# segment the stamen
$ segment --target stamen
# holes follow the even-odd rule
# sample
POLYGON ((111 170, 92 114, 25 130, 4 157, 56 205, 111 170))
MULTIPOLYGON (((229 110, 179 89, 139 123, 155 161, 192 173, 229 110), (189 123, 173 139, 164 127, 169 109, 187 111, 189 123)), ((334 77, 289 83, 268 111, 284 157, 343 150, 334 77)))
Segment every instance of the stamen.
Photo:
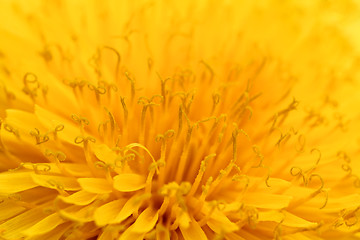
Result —
POLYGON ((220 100, 221 97, 219 93, 213 93, 212 96, 213 104, 211 112, 211 114, 213 114, 217 105, 219 104, 220 100))
POLYGON ((210 73, 210 82, 212 82, 214 78, 214 74, 215 75, 213 70, 210 65, 205 62, 206 61, 201 60, 200 63, 203 64, 210 73))
MULTIPOLYGON (((160 134, 156 136, 155 140, 156 142, 160 142, 161 140, 161 150, 160 157, 159 161, 165 162, 166 148, 166 144, 167 140, 171 138, 175 135, 175 131, 171 129, 167 131, 163 134, 160 134)), ((164 182, 165 175, 164 171, 160 171, 159 176, 159 181, 158 179, 159 185, 162 185, 164 182)))
POLYGON ((177 134, 177 138, 179 137, 182 129, 183 124, 182 121, 182 115, 183 111, 181 106, 179 106, 178 117, 179 121, 177 134))
POLYGON ((110 120, 111 134, 111 140, 114 140, 114 137, 116 129, 115 130, 116 126, 115 128, 116 124, 115 119, 111 112, 105 107, 105 110, 108 114, 110 120))
POLYGON ((278 141, 277 141, 275 145, 279 147, 277 148, 280 148, 280 145, 282 141, 286 141, 290 138, 291 134, 290 136, 289 133, 283 134, 281 130, 279 129, 278 129, 280 132, 280 137, 278 141))
POLYGON ((302 134, 301 133, 298 137, 298 142, 296 143, 298 143, 295 147, 296 151, 299 153, 300 153, 304 152, 306 141, 306 139, 304 135, 302 134))
POLYGON ((205 200, 209 192, 211 186, 213 182, 213 177, 209 177, 205 185, 202 186, 202 193, 200 197, 199 198, 199 203, 202 204, 205 200))
POLYGON ((83 146, 85 157, 86 162, 90 169, 90 170, 95 177, 96 175, 96 170, 94 165, 92 161, 92 156, 89 149, 89 142, 95 143, 96 141, 96 139, 92 137, 88 136, 87 137, 83 136, 77 136, 74 141, 76 145, 77 144, 83 144, 83 146))
POLYGON ((239 129, 236 123, 233 123, 234 129, 232 133, 233 150, 233 160, 232 158, 231 162, 236 162, 237 160, 237 137, 239 133, 239 129))
POLYGON ((278 127, 279 126, 286 120, 286 119, 288 115, 291 111, 296 110, 298 105, 299 105, 299 102, 294 98, 292 102, 290 103, 288 107, 283 110, 281 110, 281 111, 277 113, 277 115, 283 117, 280 120, 278 127))
POLYGON ((125 127, 127 126, 128 116, 128 112, 127 107, 125 103, 125 99, 124 97, 120 97, 121 103, 123 108, 124 114, 124 121, 125 127))
POLYGON ((151 71, 153 67, 153 59, 149 57, 147 61, 148 65, 148 67, 149 71, 151 71))
POLYGON ((114 53, 116 55, 117 59, 117 61, 115 71, 115 80, 118 81, 118 77, 120 65, 121 59, 120 53, 114 48, 109 46, 103 46, 103 49, 107 49, 114 53))
POLYGON ((131 85, 131 102, 135 101, 134 100, 135 94, 135 80, 130 77, 128 72, 125 72, 125 74, 126 78, 130 81, 131 85))
MULTIPOLYGON (((155 159, 154 158, 148 149, 144 146, 138 143, 132 143, 130 144, 125 147, 124 154, 126 154, 128 150, 130 150, 134 152, 136 152, 131 148, 138 147, 142 149, 146 151, 144 152, 147 152, 150 157, 152 161, 152 163, 156 163, 155 159)), ((156 170, 157 174, 159 170, 156 166, 156 170)))
POLYGON ((205 171, 208 164, 208 161, 212 158, 216 157, 216 154, 211 154, 207 156, 206 156, 202 162, 201 160, 201 163, 199 171, 189 192, 187 196, 189 198, 191 198, 196 192, 199 186, 205 171))
POLYGON ((261 152, 259 146, 255 145, 254 146, 253 144, 252 149, 256 156, 256 158, 260 158, 258 159, 260 160, 258 165, 252 167, 254 168, 258 168, 262 166, 263 161, 264 157, 261 152))
POLYGON ((239 182, 243 182, 245 178, 245 186, 240 194, 240 195, 244 194, 247 190, 249 186, 250 180, 249 176, 248 176, 244 174, 237 174, 239 173, 235 174, 232 178, 232 181, 239 182))
MULTIPOLYGON (((143 107, 141 117, 141 129, 140 142, 143 143, 144 143, 145 139, 145 126, 146 112, 148 108, 149 108, 151 112, 152 113, 152 108, 153 106, 158 105, 160 105, 154 102, 150 100, 152 99, 148 99, 144 97, 140 97, 138 101, 138 104, 143 104, 143 107), (147 102, 143 101, 145 100, 149 101, 147 102)), ((153 118, 153 114, 152 114, 151 115, 151 118, 153 118)))
POLYGON ((157 75, 161 82, 161 94, 163 98, 163 102, 162 103, 164 108, 166 105, 167 98, 168 92, 168 90, 166 88, 166 84, 170 79, 171 81, 171 78, 167 78, 163 80, 159 73, 157 71, 157 75))

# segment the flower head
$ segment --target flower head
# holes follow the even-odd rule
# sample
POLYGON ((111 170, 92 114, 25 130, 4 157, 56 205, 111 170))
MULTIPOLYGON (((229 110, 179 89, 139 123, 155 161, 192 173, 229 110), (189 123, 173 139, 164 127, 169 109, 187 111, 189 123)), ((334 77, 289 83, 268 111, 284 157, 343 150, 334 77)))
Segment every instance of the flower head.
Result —
POLYGON ((356 237, 360 225, 358 221, 360 205, 358 164, 355 159, 359 148, 355 111, 358 74, 354 43, 346 40, 351 33, 352 15, 360 10, 350 0, 334 4, 321 0, 310 4, 293 1, 285 3, 276 0, 253 3, 249 1, 109 1, 61 1, 1 2, 2 16, 0 48, 1 73, 0 190, 0 236, 4 239, 290 239, 335 239, 356 237))

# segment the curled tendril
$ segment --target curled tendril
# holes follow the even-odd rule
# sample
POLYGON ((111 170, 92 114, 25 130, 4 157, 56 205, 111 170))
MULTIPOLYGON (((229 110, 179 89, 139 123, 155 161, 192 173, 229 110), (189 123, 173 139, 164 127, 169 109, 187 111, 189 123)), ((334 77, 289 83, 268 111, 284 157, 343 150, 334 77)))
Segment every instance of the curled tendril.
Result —
POLYGON ((35 137, 36 141, 36 144, 39 144, 44 143, 48 141, 49 141, 49 136, 48 138, 47 134, 41 135, 39 130, 36 127, 35 130, 31 130, 30 133, 31 136, 35 137))
POLYGON ((299 167, 292 167, 290 170, 290 174, 295 177, 300 177, 300 175, 303 179, 304 184, 306 181, 305 176, 302 169, 299 167))
POLYGON ((282 227, 281 227, 285 219, 285 215, 282 211, 281 213, 283 214, 283 218, 281 220, 276 226, 274 230, 274 239, 277 240, 281 240, 282 238, 281 239, 282 231, 282 227))
POLYGON ((80 125, 89 125, 89 123, 90 123, 88 119, 84 117, 81 117, 75 114, 73 114, 72 113, 71 118, 80 125))
POLYGON ((245 186, 244 190, 245 192, 248 187, 250 183, 250 179, 249 176, 248 176, 244 174, 236 174, 232 177, 232 181, 241 182, 244 180, 245 180, 245 186))
POLYGON ((318 165, 321 159, 321 155, 322 157, 321 152, 319 149, 315 148, 314 148, 310 151, 311 155, 313 152, 317 152, 319 156, 318 157, 316 162, 315 165, 316 167, 318 165))
POLYGON ((76 79, 74 80, 70 80, 72 81, 66 80, 64 78, 63 82, 64 84, 69 86, 74 89, 77 87, 79 87, 79 89, 82 89, 87 83, 87 81, 83 80, 76 79))
POLYGON ((60 124, 56 126, 54 130, 56 132, 62 131, 64 129, 64 125, 62 124, 60 124))
POLYGON ((49 157, 52 156, 54 157, 61 162, 65 161, 66 159, 66 155, 62 152, 60 151, 54 152, 48 149, 46 149, 45 152, 45 156, 49 157))
POLYGON ((5 124, 3 125, 5 130, 13 134, 17 137, 19 138, 20 136, 19 131, 20 130, 16 129, 10 125, 9 124, 5 124))
POLYGON ((320 178, 319 179, 321 183, 321 185, 318 190, 319 191, 321 191, 323 189, 324 185, 324 181, 322 177, 318 174, 311 174, 308 179, 306 183, 307 186, 310 182, 311 182, 314 177, 320 178))
POLYGON ((22 89, 24 93, 28 95, 33 99, 37 96, 37 91, 40 87, 40 85, 38 81, 37 76, 33 73, 26 73, 23 78, 24 88, 22 89))
POLYGON ((107 90, 109 93, 111 89, 112 90, 115 92, 119 91, 118 90, 118 89, 117 85, 113 83, 109 83, 103 80, 99 80, 98 82, 98 86, 107 89, 107 90))
POLYGON ((341 160, 345 161, 346 163, 350 163, 351 161, 350 157, 348 156, 346 152, 342 151, 339 151, 337 154, 338 159, 341 160))
POLYGON ((356 179, 354 181, 354 185, 356 188, 360 188, 360 181, 359 177, 355 176, 356 179))
POLYGON ((17 193, 13 193, 8 195, 8 199, 14 201, 21 201, 22 199, 21 195, 17 193))
POLYGON ((39 173, 40 171, 45 172, 49 172, 51 170, 51 166, 45 163, 37 163, 32 165, 35 173, 39 173))
POLYGON ((347 175, 351 175, 352 173, 352 169, 350 165, 348 164, 342 164, 342 169, 346 172, 349 174, 347 175))
POLYGON ((164 160, 160 160, 154 163, 151 163, 149 167, 149 171, 158 169, 165 166, 166 162, 164 160))
POLYGON ((214 109, 216 105, 219 104, 221 97, 219 93, 213 93, 212 96, 213 104, 214 109))
POLYGON ((328 193, 328 191, 326 191, 322 189, 321 188, 321 192, 324 193, 325 193, 325 199, 324 204, 318 209, 322 209, 326 207, 324 206, 326 206, 328 202, 328 196, 329 198, 328 193))
POLYGON ((163 96, 159 95, 154 95, 154 96, 149 99, 149 98, 143 96, 139 97, 138 102, 138 104, 143 104, 145 106, 151 106, 158 105, 156 106, 160 105, 160 104, 163 100, 163 96), (153 100, 157 98, 161 99, 159 103, 154 102, 153 100))
POLYGON ((200 63, 204 65, 209 72, 210 74, 210 81, 214 80, 213 79, 215 74, 214 71, 210 65, 203 60, 201 60, 200 63))
POLYGON ((115 167, 122 168, 124 167, 125 163, 131 161, 135 160, 135 154, 133 153, 129 153, 131 154, 127 154, 123 156, 121 156, 116 158, 114 163, 115 167))
POLYGON ((77 136, 74 141, 76 143, 74 144, 88 143, 89 141, 95 143, 96 141, 96 139, 92 137, 88 136, 88 137, 81 136, 77 136))
POLYGON ((163 134, 159 134, 155 137, 155 141, 157 142, 164 141, 171 138, 175 135, 175 131, 171 129, 167 131, 163 134))
POLYGON ((23 78, 23 82, 26 87, 28 87, 29 84, 36 84, 36 87, 39 88, 40 86, 38 80, 37 75, 36 75, 33 73, 29 72, 25 74, 23 78))
POLYGON ((48 183, 50 187, 55 187, 57 190, 64 191, 65 187, 63 185, 52 179, 48 179, 50 180, 47 180, 47 184, 48 183))
POLYGON ((107 170, 113 171, 115 167, 115 166, 111 164, 107 164, 101 161, 96 161, 94 164, 97 169, 101 169, 105 170, 109 171, 107 170))
POLYGON ((107 89, 103 86, 99 85, 101 86, 96 86, 92 84, 89 83, 88 86, 89 89, 93 91, 97 94, 101 94, 102 95, 106 93, 107 91, 107 89))

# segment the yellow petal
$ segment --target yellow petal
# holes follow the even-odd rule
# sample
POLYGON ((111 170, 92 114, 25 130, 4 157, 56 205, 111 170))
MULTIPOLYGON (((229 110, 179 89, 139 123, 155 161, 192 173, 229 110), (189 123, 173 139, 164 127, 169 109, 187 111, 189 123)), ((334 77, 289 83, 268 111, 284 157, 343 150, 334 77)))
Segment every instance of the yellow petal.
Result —
POLYGON ((140 198, 142 197, 138 195, 134 195, 127 201, 121 210, 117 215, 116 217, 111 223, 115 224, 121 222, 127 218, 136 211, 141 204, 142 202, 140 198))
POLYGON ((120 174, 114 177, 114 188, 122 192, 130 192, 135 191, 141 189, 145 187, 145 182, 146 180, 144 176, 142 175, 130 173, 123 173, 125 174, 120 174))
POLYGON ((143 240, 146 233, 139 233, 132 231, 132 227, 129 228, 122 233, 122 234, 119 238, 119 240, 143 240))
POLYGON ((271 211, 261 212, 261 210, 258 214, 258 221, 266 221, 277 222, 277 223, 281 222, 284 218, 284 214, 280 212, 276 211, 271 211))
POLYGON ((211 215, 211 218, 208 220, 207 225, 215 232, 220 234, 222 233, 226 233, 236 231, 240 228, 236 225, 236 224, 232 222, 221 212, 217 209, 215 209, 211 215))
POLYGON ((0 194, 10 194, 26 190, 38 186, 38 184, 33 181, 31 176, 31 172, 5 172, 0 174, 0 194))
POLYGON ((99 227, 104 226, 108 224, 114 220, 118 214, 122 209, 126 201, 125 199, 120 199, 105 204, 97 208, 94 213, 94 217, 96 225, 101 226, 99 227))
POLYGON ((180 214, 178 216, 179 221, 179 225, 183 227, 184 228, 188 228, 190 224, 191 220, 189 215, 187 211, 183 211, 180 207, 180 214))
POLYGON ((72 206, 64 210, 59 210, 58 212, 61 217, 68 220, 73 221, 71 222, 85 223, 93 221, 93 216, 94 215, 90 214, 93 210, 93 206, 92 205, 88 205, 88 206, 81 208, 78 206, 72 206))
POLYGON ((351 195, 346 196, 339 198, 329 198, 329 199, 326 206, 325 206, 323 210, 327 212, 334 212, 339 211, 346 208, 350 209, 351 208, 355 208, 359 206, 360 204, 360 195, 358 194, 353 194, 351 195))
POLYGON ((141 233, 146 233, 153 229, 158 219, 158 211, 155 210, 151 207, 149 207, 143 211, 138 217, 132 227, 132 231, 134 232, 141 233))
POLYGON ((60 132, 58 133, 58 137, 62 140, 71 144, 74 145, 74 138, 81 133, 80 132, 80 131, 73 122, 69 121, 69 120, 62 117, 58 114, 55 114, 52 112, 39 106, 40 105, 35 105, 35 113, 41 123, 49 129, 53 128, 59 124, 65 125, 64 129, 60 132))
POLYGON ((24 235, 28 236, 32 236, 41 235, 49 232, 54 229, 59 225, 64 222, 64 219, 61 218, 58 213, 55 213, 47 217, 36 223, 36 224, 29 228, 24 231, 23 232, 24 235))
POLYGON ((259 208, 274 209, 280 209, 284 208, 288 206, 293 197, 292 196, 282 195, 270 194, 258 192, 254 193, 247 193, 244 197, 243 201, 246 205, 259 208))
POLYGON ((60 199, 65 202, 71 204, 80 205, 78 206, 87 205, 94 201, 98 196, 98 194, 91 193, 84 191, 79 191, 69 196, 63 197, 65 196, 59 196, 60 199))
POLYGON ((156 239, 166 240, 170 240, 170 231, 166 227, 161 224, 157 224, 156 227, 156 239))
POLYGON ((4 223, 0 224, 0 229, 5 229, 7 230, 3 232, 1 236, 2 237, 6 239, 18 239, 24 236, 22 232, 32 226, 46 217, 46 215, 43 210, 42 208, 35 208, 37 209, 32 209, 25 212, 15 217, 10 219, 4 223))
POLYGON ((5 201, 1 203, 0 204, 0 221, 2 221, 14 216, 26 210, 24 207, 19 206, 15 203, 12 201, 5 201))
POLYGON ((185 240, 195 240, 193 239, 200 240, 206 240, 208 239, 205 234, 201 227, 199 225, 195 220, 192 220, 189 226, 189 227, 186 228, 179 226, 181 232, 185 240))
POLYGON ((72 224, 70 223, 63 223, 55 228, 55 229, 47 233, 40 236, 27 237, 26 240, 59 240, 63 236, 66 231, 72 227, 72 224))
POLYGON ((117 156, 108 146, 104 144, 100 144, 93 147, 93 150, 97 158, 102 161, 106 163, 113 164, 117 156))
POLYGON ((58 176, 44 175, 43 175, 32 173, 31 176, 33 181, 39 185, 47 188, 56 189, 67 190, 72 191, 76 191, 81 189, 80 185, 78 184, 75 178, 58 176))
POLYGON ((78 177, 86 177, 91 176, 91 172, 87 166, 83 164, 64 163, 62 163, 62 164, 67 172, 73 176, 78 177))
POLYGON ((283 222, 282 221, 282 225, 292 227, 303 228, 307 228, 316 227, 318 224, 314 222, 310 222, 295 215, 288 212, 285 213, 285 218, 283 222))
POLYGON ((110 193, 112 192, 112 188, 108 181, 106 179, 100 178, 79 178, 78 181, 82 189, 88 192, 93 193, 103 194, 110 193))

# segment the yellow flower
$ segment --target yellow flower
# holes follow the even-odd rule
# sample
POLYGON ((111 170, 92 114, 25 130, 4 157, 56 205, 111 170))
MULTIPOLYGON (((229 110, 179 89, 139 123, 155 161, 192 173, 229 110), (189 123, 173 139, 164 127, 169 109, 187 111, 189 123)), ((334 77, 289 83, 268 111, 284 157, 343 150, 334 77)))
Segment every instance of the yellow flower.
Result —
POLYGON ((102 1, 0 1, 0 78, 1 82, 0 107, 0 239, 186 239, 227 239, 231 240, 280 239, 351 239, 359 238, 360 181, 358 123, 359 80, 356 39, 358 6, 351 1, 190 1, 118 1, 114 0, 102 1))

